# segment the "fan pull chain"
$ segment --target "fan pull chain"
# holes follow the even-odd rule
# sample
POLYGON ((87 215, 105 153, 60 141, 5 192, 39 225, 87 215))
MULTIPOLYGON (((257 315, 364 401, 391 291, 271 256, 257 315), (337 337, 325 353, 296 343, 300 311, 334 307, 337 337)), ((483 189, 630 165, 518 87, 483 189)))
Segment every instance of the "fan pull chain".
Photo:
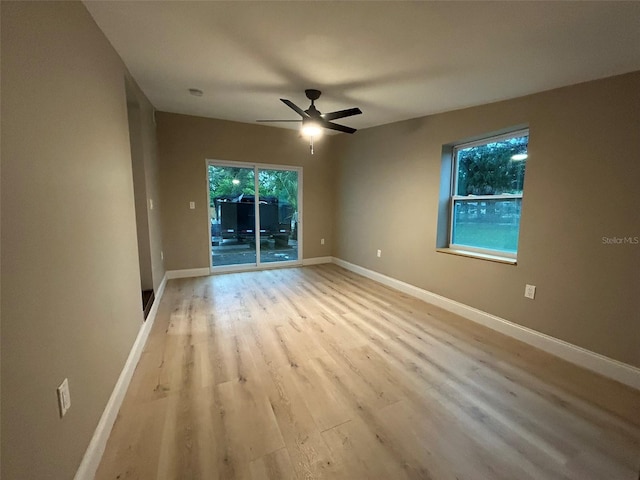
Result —
POLYGON ((314 153, 314 141, 313 136, 310 136, 310 152, 312 156, 314 153))

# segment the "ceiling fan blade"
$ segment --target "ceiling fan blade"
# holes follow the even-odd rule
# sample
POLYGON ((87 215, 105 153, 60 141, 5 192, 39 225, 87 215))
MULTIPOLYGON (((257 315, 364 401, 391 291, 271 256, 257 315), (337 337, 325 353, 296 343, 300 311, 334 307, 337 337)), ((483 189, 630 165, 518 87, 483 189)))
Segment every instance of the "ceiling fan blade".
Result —
POLYGON ((347 126, 337 124, 330 122, 324 122, 323 126, 328 129, 338 131, 345 133, 353 134, 358 130, 347 126))
POLYGON ((280 100, 304 118, 309 118, 309 115, 303 110, 289 100, 285 99, 280 99, 280 100))
POLYGON ((268 119, 259 119, 261 120, 256 120, 256 122, 297 122, 299 123, 303 121, 301 119, 297 120, 286 120, 268 119))
POLYGON ((328 121, 346 117, 362 114, 362 112, 358 107, 338 111, 322 114, 322 118, 328 121))

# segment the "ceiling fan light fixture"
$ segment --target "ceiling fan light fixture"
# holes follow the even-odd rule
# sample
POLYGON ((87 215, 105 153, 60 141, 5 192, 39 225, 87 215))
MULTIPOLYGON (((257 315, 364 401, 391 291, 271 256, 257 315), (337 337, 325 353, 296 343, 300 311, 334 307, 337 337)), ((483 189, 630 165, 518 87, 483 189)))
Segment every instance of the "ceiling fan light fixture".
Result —
MULTIPOLYGON (((304 110, 288 99, 280 98, 282 102, 302 117, 301 122, 300 134, 309 140, 310 152, 314 154, 314 139, 321 137, 325 129, 351 134, 355 133, 357 129, 331 122, 332 120, 344 118, 362 114, 362 111, 356 107, 322 114, 315 106, 315 101, 321 96, 321 91, 314 89, 306 89, 305 93, 311 104, 307 110, 304 110)), ((262 122, 297 121, 295 120, 257 120, 262 122)))
POLYGON ((304 121, 301 128, 301 134, 308 138, 317 138, 321 136, 323 132, 323 127, 319 122, 313 121, 304 121))

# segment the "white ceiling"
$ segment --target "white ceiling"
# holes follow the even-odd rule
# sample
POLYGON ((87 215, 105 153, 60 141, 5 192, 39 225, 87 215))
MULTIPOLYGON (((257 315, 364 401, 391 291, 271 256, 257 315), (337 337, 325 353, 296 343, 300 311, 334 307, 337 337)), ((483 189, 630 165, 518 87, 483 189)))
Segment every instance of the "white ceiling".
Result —
MULTIPOLYGON (((300 117, 278 100, 285 97, 305 109, 309 104, 303 89, 316 88, 324 91, 316 106, 323 112, 359 106, 364 115, 337 121, 358 129, 509 98, 640 69, 640 2, 400 2, 301 1, 297 2, 84 1, 87 8, 125 62, 135 79, 158 110, 253 123, 258 119, 295 119, 300 117), (191 96, 187 90, 193 87, 205 91, 202 97, 191 96)), ((297 124, 271 124, 286 127, 297 124)))

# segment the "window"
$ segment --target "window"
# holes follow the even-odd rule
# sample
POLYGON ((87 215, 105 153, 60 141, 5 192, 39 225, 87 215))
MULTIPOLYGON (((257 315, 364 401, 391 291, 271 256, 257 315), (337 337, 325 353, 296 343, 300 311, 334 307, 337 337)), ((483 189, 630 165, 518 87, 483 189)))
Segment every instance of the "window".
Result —
POLYGON ((450 199, 450 218, 449 249, 513 258, 517 255, 521 210, 529 134, 527 129, 456 146, 453 149, 452 189, 450 199))

